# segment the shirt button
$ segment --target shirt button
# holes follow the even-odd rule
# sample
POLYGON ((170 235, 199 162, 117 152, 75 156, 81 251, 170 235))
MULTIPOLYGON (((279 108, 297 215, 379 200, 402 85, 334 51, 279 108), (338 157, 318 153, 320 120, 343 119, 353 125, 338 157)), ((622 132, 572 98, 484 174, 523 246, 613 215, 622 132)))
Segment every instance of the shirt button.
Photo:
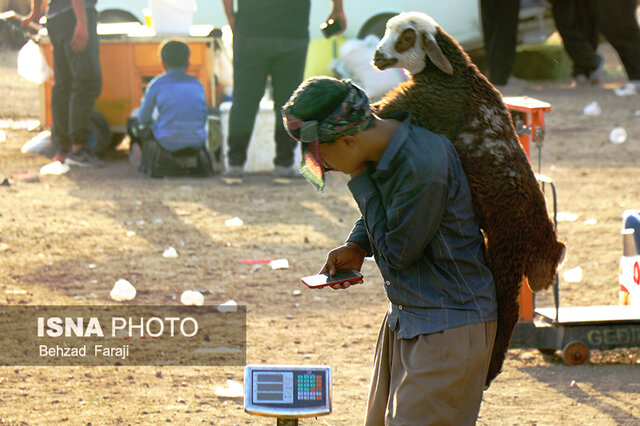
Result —
POLYGON ((401 305, 398 306, 399 310, 403 310, 403 306, 401 305))
POLYGON ((390 286, 391 285, 390 281, 386 280, 388 281, 386 281, 383 283, 387 286, 390 286))

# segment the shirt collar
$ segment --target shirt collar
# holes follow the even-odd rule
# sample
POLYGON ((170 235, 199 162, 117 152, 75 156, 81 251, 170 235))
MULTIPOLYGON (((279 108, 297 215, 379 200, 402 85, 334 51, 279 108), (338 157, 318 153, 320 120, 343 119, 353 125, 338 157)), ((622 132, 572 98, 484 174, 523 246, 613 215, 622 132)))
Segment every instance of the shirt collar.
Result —
POLYGON ((172 68, 166 71, 166 74, 169 75, 174 75, 179 74, 183 75, 186 74, 186 70, 185 69, 180 67, 175 67, 177 68, 172 68))
POLYGON ((386 119, 395 119, 401 121, 402 123, 393 136, 386 148, 381 158, 376 167, 376 170, 373 175, 374 178, 380 174, 388 170, 393 160, 401 148, 408 137, 411 115, 408 111, 400 111, 391 115, 384 117, 386 119))

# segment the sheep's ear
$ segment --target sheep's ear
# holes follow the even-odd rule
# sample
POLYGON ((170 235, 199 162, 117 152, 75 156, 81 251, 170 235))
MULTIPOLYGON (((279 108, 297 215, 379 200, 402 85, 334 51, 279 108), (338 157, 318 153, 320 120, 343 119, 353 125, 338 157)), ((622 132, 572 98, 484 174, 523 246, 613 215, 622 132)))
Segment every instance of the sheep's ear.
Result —
POLYGON ((433 35, 424 31, 423 30, 421 39, 423 48, 426 52, 429 58, 439 69, 447 74, 452 75, 453 73, 453 68, 450 62, 444 55, 442 51, 438 45, 433 35))

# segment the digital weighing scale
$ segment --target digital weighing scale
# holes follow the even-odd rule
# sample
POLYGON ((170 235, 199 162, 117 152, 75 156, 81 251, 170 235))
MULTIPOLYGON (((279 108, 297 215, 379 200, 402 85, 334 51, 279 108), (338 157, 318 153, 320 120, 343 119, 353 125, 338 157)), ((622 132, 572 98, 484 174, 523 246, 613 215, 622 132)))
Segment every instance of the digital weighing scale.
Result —
POLYGON ((331 368, 327 366, 311 365, 246 365, 244 373, 244 384, 245 388, 244 407, 247 413, 278 418, 277 425, 297 425, 300 417, 314 417, 331 413, 332 393, 331 368))

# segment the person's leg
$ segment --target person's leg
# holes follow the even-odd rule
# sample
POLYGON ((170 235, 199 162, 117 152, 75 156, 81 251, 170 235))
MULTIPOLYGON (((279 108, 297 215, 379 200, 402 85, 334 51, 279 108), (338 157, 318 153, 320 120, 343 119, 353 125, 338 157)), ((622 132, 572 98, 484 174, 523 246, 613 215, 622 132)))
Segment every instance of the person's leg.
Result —
POLYGON ((502 86, 507 84, 515 59, 517 40, 517 34, 519 19, 520 1, 508 0, 480 0, 483 33, 488 71, 488 77, 491 83, 502 86))
POLYGON ((390 387, 386 420, 388 424, 439 424, 472 425, 476 422, 481 402, 487 371, 495 337, 496 322, 488 322, 459 327, 432 334, 418 336, 412 339, 401 339, 396 341, 392 352, 390 387))
POLYGON ((573 61, 573 77, 584 76, 585 80, 592 72, 598 68, 601 60, 596 51, 597 43, 597 34, 593 29, 593 22, 588 9, 588 3, 582 0, 553 0, 552 5, 552 10, 556 26, 563 41, 564 47, 567 53, 573 61))
POLYGON ((597 18, 598 28, 607 40, 614 48, 617 52, 628 76, 629 80, 636 80, 640 81, 640 29, 636 20, 636 13, 637 4, 636 0, 617 0, 614 7, 609 0, 594 0, 594 6, 597 18))
POLYGON ((228 162, 231 167, 243 167, 247 156, 247 149, 251 138, 260 101, 264 95, 267 78, 267 60, 271 53, 267 49, 263 40, 236 36, 233 41, 233 65, 234 81, 232 105, 229 118, 228 145, 228 162))
POLYGON ((47 29, 53 51, 54 83, 51 96, 52 131, 52 141, 57 150, 59 156, 64 157, 71 147, 71 143, 68 126, 69 120, 69 102, 71 91, 72 76, 69 66, 69 42, 72 35, 69 29, 68 14, 64 14, 47 21, 47 29))
POLYGON ((272 59, 270 65, 270 73, 273 90, 275 117, 275 131, 276 155, 274 159, 274 165, 289 168, 293 165, 294 151, 296 143, 287 133, 283 125, 282 108, 302 81, 303 82, 308 44, 308 40, 292 40, 285 43, 280 43, 277 54, 272 59))
MULTIPOLYGON (((94 109, 95 101, 100 94, 102 86, 102 76, 99 55, 99 39, 96 32, 97 14, 96 10, 86 9, 89 38, 86 47, 81 53, 71 53, 70 66, 72 77, 71 95, 69 102, 69 131, 73 152, 88 148, 87 143, 91 133, 91 119, 94 109)), ((72 28, 75 28, 75 16, 72 28)))
POLYGON ((367 426, 375 426, 384 424, 389 397, 391 356, 394 344, 394 336, 388 325, 386 314, 379 332, 374 359, 373 368, 367 406, 364 423, 367 426))

